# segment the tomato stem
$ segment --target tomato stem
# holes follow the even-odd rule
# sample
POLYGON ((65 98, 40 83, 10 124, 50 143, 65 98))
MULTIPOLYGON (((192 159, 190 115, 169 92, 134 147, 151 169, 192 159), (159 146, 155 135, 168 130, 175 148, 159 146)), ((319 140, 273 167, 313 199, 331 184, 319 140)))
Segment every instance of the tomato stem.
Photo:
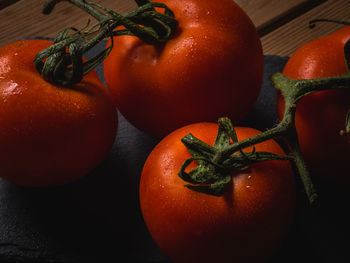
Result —
POLYGON ((177 27, 177 22, 174 17, 174 13, 165 5, 160 3, 145 1, 136 1, 139 7, 135 10, 127 14, 123 15, 119 14, 96 3, 83 0, 49 0, 44 3, 43 14, 49 14, 53 10, 56 4, 63 1, 67 1, 85 11, 99 21, 89 28, 85 27, 80 30, 73 28, 63 29, 56 37, 53 45, 39 52, 34 59, 35 67, 45 80, 57 85, 72 85, 78 83, 82 78, 86 74, 103 61, 108 55, 113 47, 113 36, 128 35, 132 35, 137 37, 148 44, 157 45, 165 42, 172 36, 177 27), (112 45, 107 48, 86 62, 82 62, 82 55, 106 38, 111 38, 112 45), (158 12, 155 7, 162 9, 164 12, 158 12))
POLYGON ((189 182, 185 186, 193 190, 204 193, 216 196, 223 195, 231 181, 231 171, 246 169, 250 163, 261 162, 271 160, 290 160, 291 156, 284 156, 267 152, 255 151, 255 147, 251 152, 244 152, 239 149, 245 148, 247 144, 252 145, 264 140, 274 134, 272 130, 260 136, 250 138, 244 141, 238 142, 234 129, 231 122, 228 118, 219 118, 219 128, 216 140, 213 146, 207 144, 190 134, 183 137, 182 142, 193 156, 184 162, 178 174, 184 181, 189 182), (186 169, 193 160, 197 162, 198 166, 187 174, 186 169), (230 140, 234 142, 232 146, 230 140))
MULTIPOLYGON (((294 140, 289 140, 289 142, 290 150, 294 158, 294 162, 298 170, 299 175, 304 186, 305 191, 310 203, 311 204, 315 204, 318 199, 318 195, 314 185, 313 183, 306 164, 302 154, 300 150, 299 143, 297 138, 292 139, 294 140)), ((294 135, 296 135, 296 131, 295 130, 294 135)))
POLYGON ((309 22, 309 28, 314 28, 316 25, 316 23, 321 22, 330 22, 340 24, 346 25, 350 25, 350 23, 347 21, 343 21, 328 19, 315 19, 310 21, 309 22))
MULTIPOLYGON (((219 120, 219 129, 216 141, 213 147, 202 142, 190 134, 184 137, 182 141, 189 150, 193 157, 185 162, 178 175, 191 184, 199 184, 205 182, 212 182, 202 187, 199 185, 195 187, 191 186, 190 189, 215 195, 222 195, 227 187, 223 187, 230 182, 227 177, 230 172, 234 170, 241 169, 252 163, 270 160, 291 160, 290 156, 281 156, 270 153, 255 153, 254 151, 243 154, 242 149, 249 147, 267 140, 281 137, 286 141, 303 184, 310 203, 315 204, 318 199, 318 194, 313 184, 308 170, 302 154, 300 150, 297 131, 295 125, 295 114, 298 102, 304 97, 312 93, 325 90, 338 89, 350 89, 350 72, 335 77, 311 79, 291 79, 285 76, 281 73, 276 73, 271 76, 271 80, 274 86, 281 92, 284 97, 285 103, 285 110, 283 118, 278 125, 260 134, 238 142, 232 125, 226 117, 219 120), (198 167, 189 172, 185 172, 185 168, 194 160, 198 162, 198 167), (233 144, 228 143, 231 137, 233 144), (209 173, 215 174, 212 177, 209 173)), ((346 135, 350 133, 350 109, 346 115, 345 130, 340 131, 340 135, 346 135)), ((347 65, 349 65, 350 51, 350 39, 344 46, 345 57, 347 65)))

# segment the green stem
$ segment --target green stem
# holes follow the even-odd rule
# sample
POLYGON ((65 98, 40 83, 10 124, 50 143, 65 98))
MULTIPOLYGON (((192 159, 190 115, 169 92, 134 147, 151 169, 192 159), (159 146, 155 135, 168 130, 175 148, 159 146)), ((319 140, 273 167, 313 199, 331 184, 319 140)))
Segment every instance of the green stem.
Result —
MULTIPOLYGON (((271 80, 274 86, 280 90, 285 100, 285 110, 283 118, 277 126, 255 136, 238 142, 234 131, 225 118, 219 120, 219 131, 214 146, 210 146, 195 138, 190 134, 184 137, 183 141, 185 145, 189 150, 192 156, 191 161, 198 160, 198 167, 188 173, 183 172, 189 163, 188 159, 178 175, 188 182, 192 183, 212 182, 203 188, 199 185, 188 187, 196 191, 203 192, 208 194, 219 195, 223 194, 229 181, 227 177, 230 171, 237 169, 242 169, 251 163, 269 160, 289 160, 288 156, 284 156, 274 155, 270 153, 255 153, 255 150, 249 153, 242 152, 243 149, 265 141, 279 137, 282 137, 288 145, 308 197, 310 204, 314 204, 318 198, 316 190, 313 184, 305 162, 299 147, 298 136, 295 124, 295 115, 297 104, 301 99, 309 94, 325 90, 336 89, 350 89, 350 72, 336 77, 312 79, 304 79, 298 80, 289 78, 280 73, 273 74, 271 80), (229 143, 229 137, 233 141, 233 145, 229 143)), ((345 130, 339 132, 345 136, 350 132, 350 109, 345 119, 345 130)), ((347 64, 349 66, 350 50, 350 40, 345 44, 344 51, 347 64)))
POLYGON ((231 155, 238 151, 248 147, 276 137, 279 136, 283 135, 286 131, 285 125, 281 124, 271 129, 257 135, 235 143, 229 146, 224 150, 223 149, 222 158, 226 158, 231 155))
POLYGON ((270 160, 290 160, 290 156, 283 156, 266 152, 256 152, 255 148, 250 152, 244 152, 234 153, 240 149, 245 148, 245 144, 254 144, 259 141, 263 141, 273 136, 275 130, 271 130, 267 133, 264 133, 244 141, 234 143, 232 146, 230 140, 236 142, 236 136, 232 124, 228 118, 219 118, 219 128, 217 138, 213 146, 207 144, 190 134, 183 137, 182 141, 189 151, 192 157, 184 162, 179 172, 179 176, 185 181, 191 183, 191 185, 186 185, 189 189, 216 196, 222 195, 231 181, 230 173, 234 170, 239 170, 243 169, 252 163, 270 160), (186 167, 194 160, 198 162, 198 167, 189 172, 185 172, 186 167))
POLYGON ((317 201, 318 197, 318 195, 313 183, 312 182, 311 177, 307 168, 307 166, 300 150, 299 144, 297 139, 292 139, 294 140, 289 140, 289 144, 291 152, 294 158, 294 162, 297 168, 302 182, 304 186, 305 191, 310 203, 313 204, 317 201))
POLYGON ((300 99, 309 94, 320 91, 334 89, 348 89, 350 85, 350 72, 349 72, 336 77, 323 78, 311 79, 302 79, 300 80, 290 79, 280 73, 276 73, 272 75, 271 80, 275 87, 281 91, 286 101, 292 104, 296 104, 300 99))
POLYGON ((82 77, 99 64, 107 57, 113 46, 108 47, 91 59, 82 63, 82 55, 95 46, 105 38, 122 35, 132 35, 137 37, 148 44, 156 45, 163 43, 169 39, 177 29, 177 22, 172 11, 165 5, 160 3, 145 1, 136 1, 139 6, 138 9, 128 14, 122 15, 106 8, 96 3, 83 0, 49 0, 44 3, 43 13, 48 14, 51 12, 57 3, 64 1, 68 2, 83 10, 99 21, 88 30, 64 29, 58 34, 53 45, 37 54, 34 60, 35 67, 44 79, 56 85, 73 85, 80 81, 82 77), (165 11, 162 13, 156 11, 155 7, 161 8, 165 11), (93 32, 95 36, 89 39, 93 32), (117 28, 122 26, 126 29, 117 28), (74 33, 69 34, 70 30, 74 33))

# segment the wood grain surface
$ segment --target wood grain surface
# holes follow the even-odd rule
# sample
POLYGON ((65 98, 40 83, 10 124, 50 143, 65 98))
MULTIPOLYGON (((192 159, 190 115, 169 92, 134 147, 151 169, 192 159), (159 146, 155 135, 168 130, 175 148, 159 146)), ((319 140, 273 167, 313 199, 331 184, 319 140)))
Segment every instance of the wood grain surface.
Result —
POLYGON ((343 26, 335 23, 319 23, 312 29, 309 28, 309 21, 320 18, 324 18, 337 20, 350 21, 350 0, 330 0, 332 1, 327 1, 296 18, 266 35, 261 38, 265 54, 270 54, 284 56, 292 54, 298 47, 307 42, 335 31, 343 26))
MULTIPOLYGON (((261 36, 265 53, 286 56, 290 55, 296 48, 311 38, 314 38, 333 31, 340 26, 332 24, 324 24, 311 31, 307 28, 307 21, 318 17, 342 19, 349 19, 350 9, 348 0, 249 0, 235 0, 251 18, 258 30, 261 36)), ((44 0, 2 0, 0 3, 0 46, 23 38, 27 38, 36 36, 47 37, 54 37, 59 30, 68 27, 73 27, 80 28, 85 25, 90 17, 82 11, 67 2, 63 2, 59 3, 50 15, 42 15, 41 11, 44 0)), ((129 12, 137 7, 133 0, 96 0, 96 2, 121 13, 129 12)))

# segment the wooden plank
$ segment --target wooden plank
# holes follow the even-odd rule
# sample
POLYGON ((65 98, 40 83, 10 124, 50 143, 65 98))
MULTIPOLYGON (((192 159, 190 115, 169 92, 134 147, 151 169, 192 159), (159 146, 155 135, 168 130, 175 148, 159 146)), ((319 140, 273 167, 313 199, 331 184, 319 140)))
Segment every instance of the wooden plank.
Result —
POLYGON ((343 26, 333 23, 318 23, 315 28, 311 29, 308 26, 309 21, 318 18, 323 18, 339 20, 350 21, 350 0, 330 0, 308 12, 261 38, 265 55, 266 54, 271 54, 283 56, 289 56, 299 47, 305 43, 335 31, 343 26))
MULTIPOLYGON (((36 0, 26 1, 23 0, 11 5, 4 9, 0 10, 0 45, 2 45, 25 38, 36 36, 47 37, 54 37, 56 33, 65 28, 73 26, 79 28, 83 27, 91 16, 82 11, 68 2, 62 2, 58 4, 50 15, 43 15, 41 12, 44 0, 36 0)), ((133 10, 137 6, 132 0, 95 0, 96 3, 102 4, 106 7, 117 11, 123 13, 133 10)))
POLYGON ((293 19, 303 13, 311 9, 325 1, 326 0, 284 0, 280 1, 272 0, 255 0, 251 1, 243 0, 234 0, 250 17, 257 28, 260 35, 264 35, 279 26, 293 19))
MULTIPOLYGON (((0 46, 20 39, 36 36, 54 37, 58 31, 66 27, 73 26, 79 28, 83 27, 86 23, 89 16, 77 8, 72 6, 68 3, 64 2, 58 4, 52 14, 47 16, 41 14, 41 8, 44 0, 34 0, 28 1, 21 0, 0 11, 0 46)), ((262 0, 235 0, 247 13, 252 19, 259 30, 264 30, 274 23, 308 3, 315 3, 324 0, 284 0, 280 1, 262 0)), ((95 2, 100 3, 106 7, 113 9, 122 13, 129 12, 137 6, 133 0, 95 0, 95 2)), ((14 0, 5 0, 9 2, 14 0)))

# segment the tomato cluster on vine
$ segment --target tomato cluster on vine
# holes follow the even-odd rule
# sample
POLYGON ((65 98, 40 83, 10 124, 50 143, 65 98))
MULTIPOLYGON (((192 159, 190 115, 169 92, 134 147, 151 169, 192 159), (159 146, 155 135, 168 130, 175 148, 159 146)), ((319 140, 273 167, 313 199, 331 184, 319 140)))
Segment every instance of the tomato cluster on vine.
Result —
MULTIPOLYGON (((277 143, 270 138, 237 150, 242 162, 249 160, 248 151, 256 160, 235 170, 229 170, 234 160, 229 158, 216 162, 230 145, 263 134, 251 128, 237 127, 222 135, 222 126, 213 123, 223 116, 228 116, 236 127, 254 105, 261 89, 263 72, 263 51, 257 31, 247 14, 231 0, 210 1, 190 0, 159 0, 159 6, 148 8, 157 10, 167 7, 163 15, 174 14, 178 24, 175 32, 163 43, 151 44, 140 39, 125 24, 108 42, 106 51, 100 57, 108 55, 104 62, 104 74, 108 90, 103 85, 95 72, 91 71, 78 83, 65 86, 50 83, 46 81, 58 77, 75 78, 76 71, 83 68, 83 60, 68 59, 65 50, 78 52, 74 44, 60 49, 58 54, 44 59, 45 63, 55 61, 60 62, 49 69, 41 59, 39 73, 32 61, 38 52, 52 45, 52 41, 36 40, 19 41, 0 48, 0 151, 1 177, 16 184, 27 186, 52 186, 65 184, 79 179, 101 163, 113 145, 117 132, 118 121, 117 110, 135 127, 161 140, 150 154, 144 166, 140 180, 140 205, 145 222, 154 240, 164 253, 175 262, 265 262, 275 253, 288 234, 294 215, 296 194, 295 178, 287 155, 277 143), (187 147, 182 140, 189 133, 206 145, 201 156, 195 148, 187 147), (206 194, 219 185, 226 191, 220 196, 206 194), (259 159, 259 154, 266 156, 283 156, 279 159, 259 159), (201 177, 209 173, 215 174, 209 182, 201 177), (190 164, 179 173, 189 159, 190 164), (67 71, 62 71, 62 65, 67 66, 67 71), (190 186, 185 188, 186 179, 190 186)), ((295 126, 299 146, 312 175, 348 183, 350 178, 346 172, 350 157, 350 136, 338 134, 344 127, 345 120, 350 108, 350 89, 337 90, 333 89, 309 94, 298 103, 295 113, 295 126)), ((283 71, 284 76, 295 80, 335 77, 350 72, 344 56, 344 45, 350 38, 350 28, 348 26, 330 35, 305 44, 292 55, 283 71)), ((285 115, 285 102, 281 92, 277 94, 277 110, 281 121, 285 115)), ((148 30, 149 20, 141 30, 148 30)))

